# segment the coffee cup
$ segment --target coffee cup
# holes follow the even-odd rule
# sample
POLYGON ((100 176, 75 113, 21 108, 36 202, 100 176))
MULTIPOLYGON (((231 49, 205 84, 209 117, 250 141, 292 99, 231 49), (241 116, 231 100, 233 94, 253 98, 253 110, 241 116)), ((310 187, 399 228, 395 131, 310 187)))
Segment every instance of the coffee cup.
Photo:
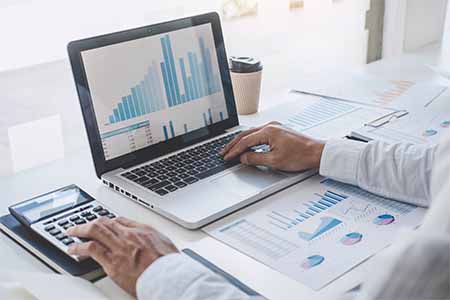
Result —
POLYGON ((262 73, 263 67, 260 61, 254 58, 248 57, 230 57, 230 73, 232 81, 233 89, 237 107, 238 114, 245 115, 256 113, 259 107, 262 73))

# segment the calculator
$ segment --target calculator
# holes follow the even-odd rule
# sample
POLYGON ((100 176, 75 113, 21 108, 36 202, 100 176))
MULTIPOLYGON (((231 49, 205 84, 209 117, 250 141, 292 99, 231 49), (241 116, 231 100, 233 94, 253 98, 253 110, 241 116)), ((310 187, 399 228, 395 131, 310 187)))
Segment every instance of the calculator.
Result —
MULTIPOLYGON (((65 231, 74 226, 89 223, 101 217, 106 217, 112 219, 116 218, 117 214, 96 200, 76 185, 71 185, 66 187, 53 191, 19 203, 9 207, 10 212, 19 222, 28 227, 55 246, 66 253, 70 245, 76 243, 81 243, 87 240, 67 236, 65 231)), ((77 261, 81 261, 87 258, 73 255, 68 255, 77 261)))

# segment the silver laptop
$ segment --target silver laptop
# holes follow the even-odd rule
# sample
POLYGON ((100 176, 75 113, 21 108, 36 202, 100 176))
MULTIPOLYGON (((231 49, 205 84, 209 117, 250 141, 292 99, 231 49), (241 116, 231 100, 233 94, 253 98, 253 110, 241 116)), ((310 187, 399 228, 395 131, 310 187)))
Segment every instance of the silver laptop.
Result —
POLYGON ((297 174, 277 172, 266 169, 241 165, 238 160, 226 162, 219 155, 220 150, 243 129, 239 125, 219 17, 216 12, 72 42, 67 46, 97 175, 106 186, 185 227, 192 229, 200 227, 296 182, 308 176, 308 173, 297 174))

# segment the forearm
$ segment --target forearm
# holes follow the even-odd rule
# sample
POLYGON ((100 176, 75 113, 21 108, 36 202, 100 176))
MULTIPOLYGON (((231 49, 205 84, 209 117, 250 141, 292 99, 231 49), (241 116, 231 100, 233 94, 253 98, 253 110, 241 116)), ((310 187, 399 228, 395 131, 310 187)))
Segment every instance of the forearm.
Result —
POLYGON ((381 142, 361 143, 353 141, 334 140, 327 143, 322 154, 320 169, 321 175, 358 186, 376 194, 422 206, 428 206, 430 202, 430 180, 435 151, 435 147, 420 145, 397 144, 393 145, 381 142))
POLYGON ((218 276, 190 258, 182 254, 172 254, 161 258, 154 262, 140 277, 137 284, 137 294, 139 300, 155 300, 159 299, 170 300, 176 300, 180 299, 187 300, 205 300, 209 299, 226 300, 244 300, 257 299, 248 296, 233 286, 220 276, 218 276))

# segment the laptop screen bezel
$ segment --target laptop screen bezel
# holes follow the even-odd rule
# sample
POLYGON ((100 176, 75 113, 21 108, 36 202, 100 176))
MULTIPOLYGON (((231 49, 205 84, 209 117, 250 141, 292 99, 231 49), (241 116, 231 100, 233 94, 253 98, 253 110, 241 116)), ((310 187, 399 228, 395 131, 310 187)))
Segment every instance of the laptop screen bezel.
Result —
POLYGON ((70 42, 67 48, 85 125, 96 172, 99 178, 105 173, 121 168, 128 168, 181 149, 224 133, 228 129, 239 125, 225 47, 219 16, 217 13, 210 13, 142 27, 70 42), (99 129, 81 53, 84 51, 170 32, 204 24, 211 24, 219 66, 228 115, 228 119, 209 125, 183 135, 171 139, 166 142, 160 142, 110 160, 106 160, 103 148, 99 129))

